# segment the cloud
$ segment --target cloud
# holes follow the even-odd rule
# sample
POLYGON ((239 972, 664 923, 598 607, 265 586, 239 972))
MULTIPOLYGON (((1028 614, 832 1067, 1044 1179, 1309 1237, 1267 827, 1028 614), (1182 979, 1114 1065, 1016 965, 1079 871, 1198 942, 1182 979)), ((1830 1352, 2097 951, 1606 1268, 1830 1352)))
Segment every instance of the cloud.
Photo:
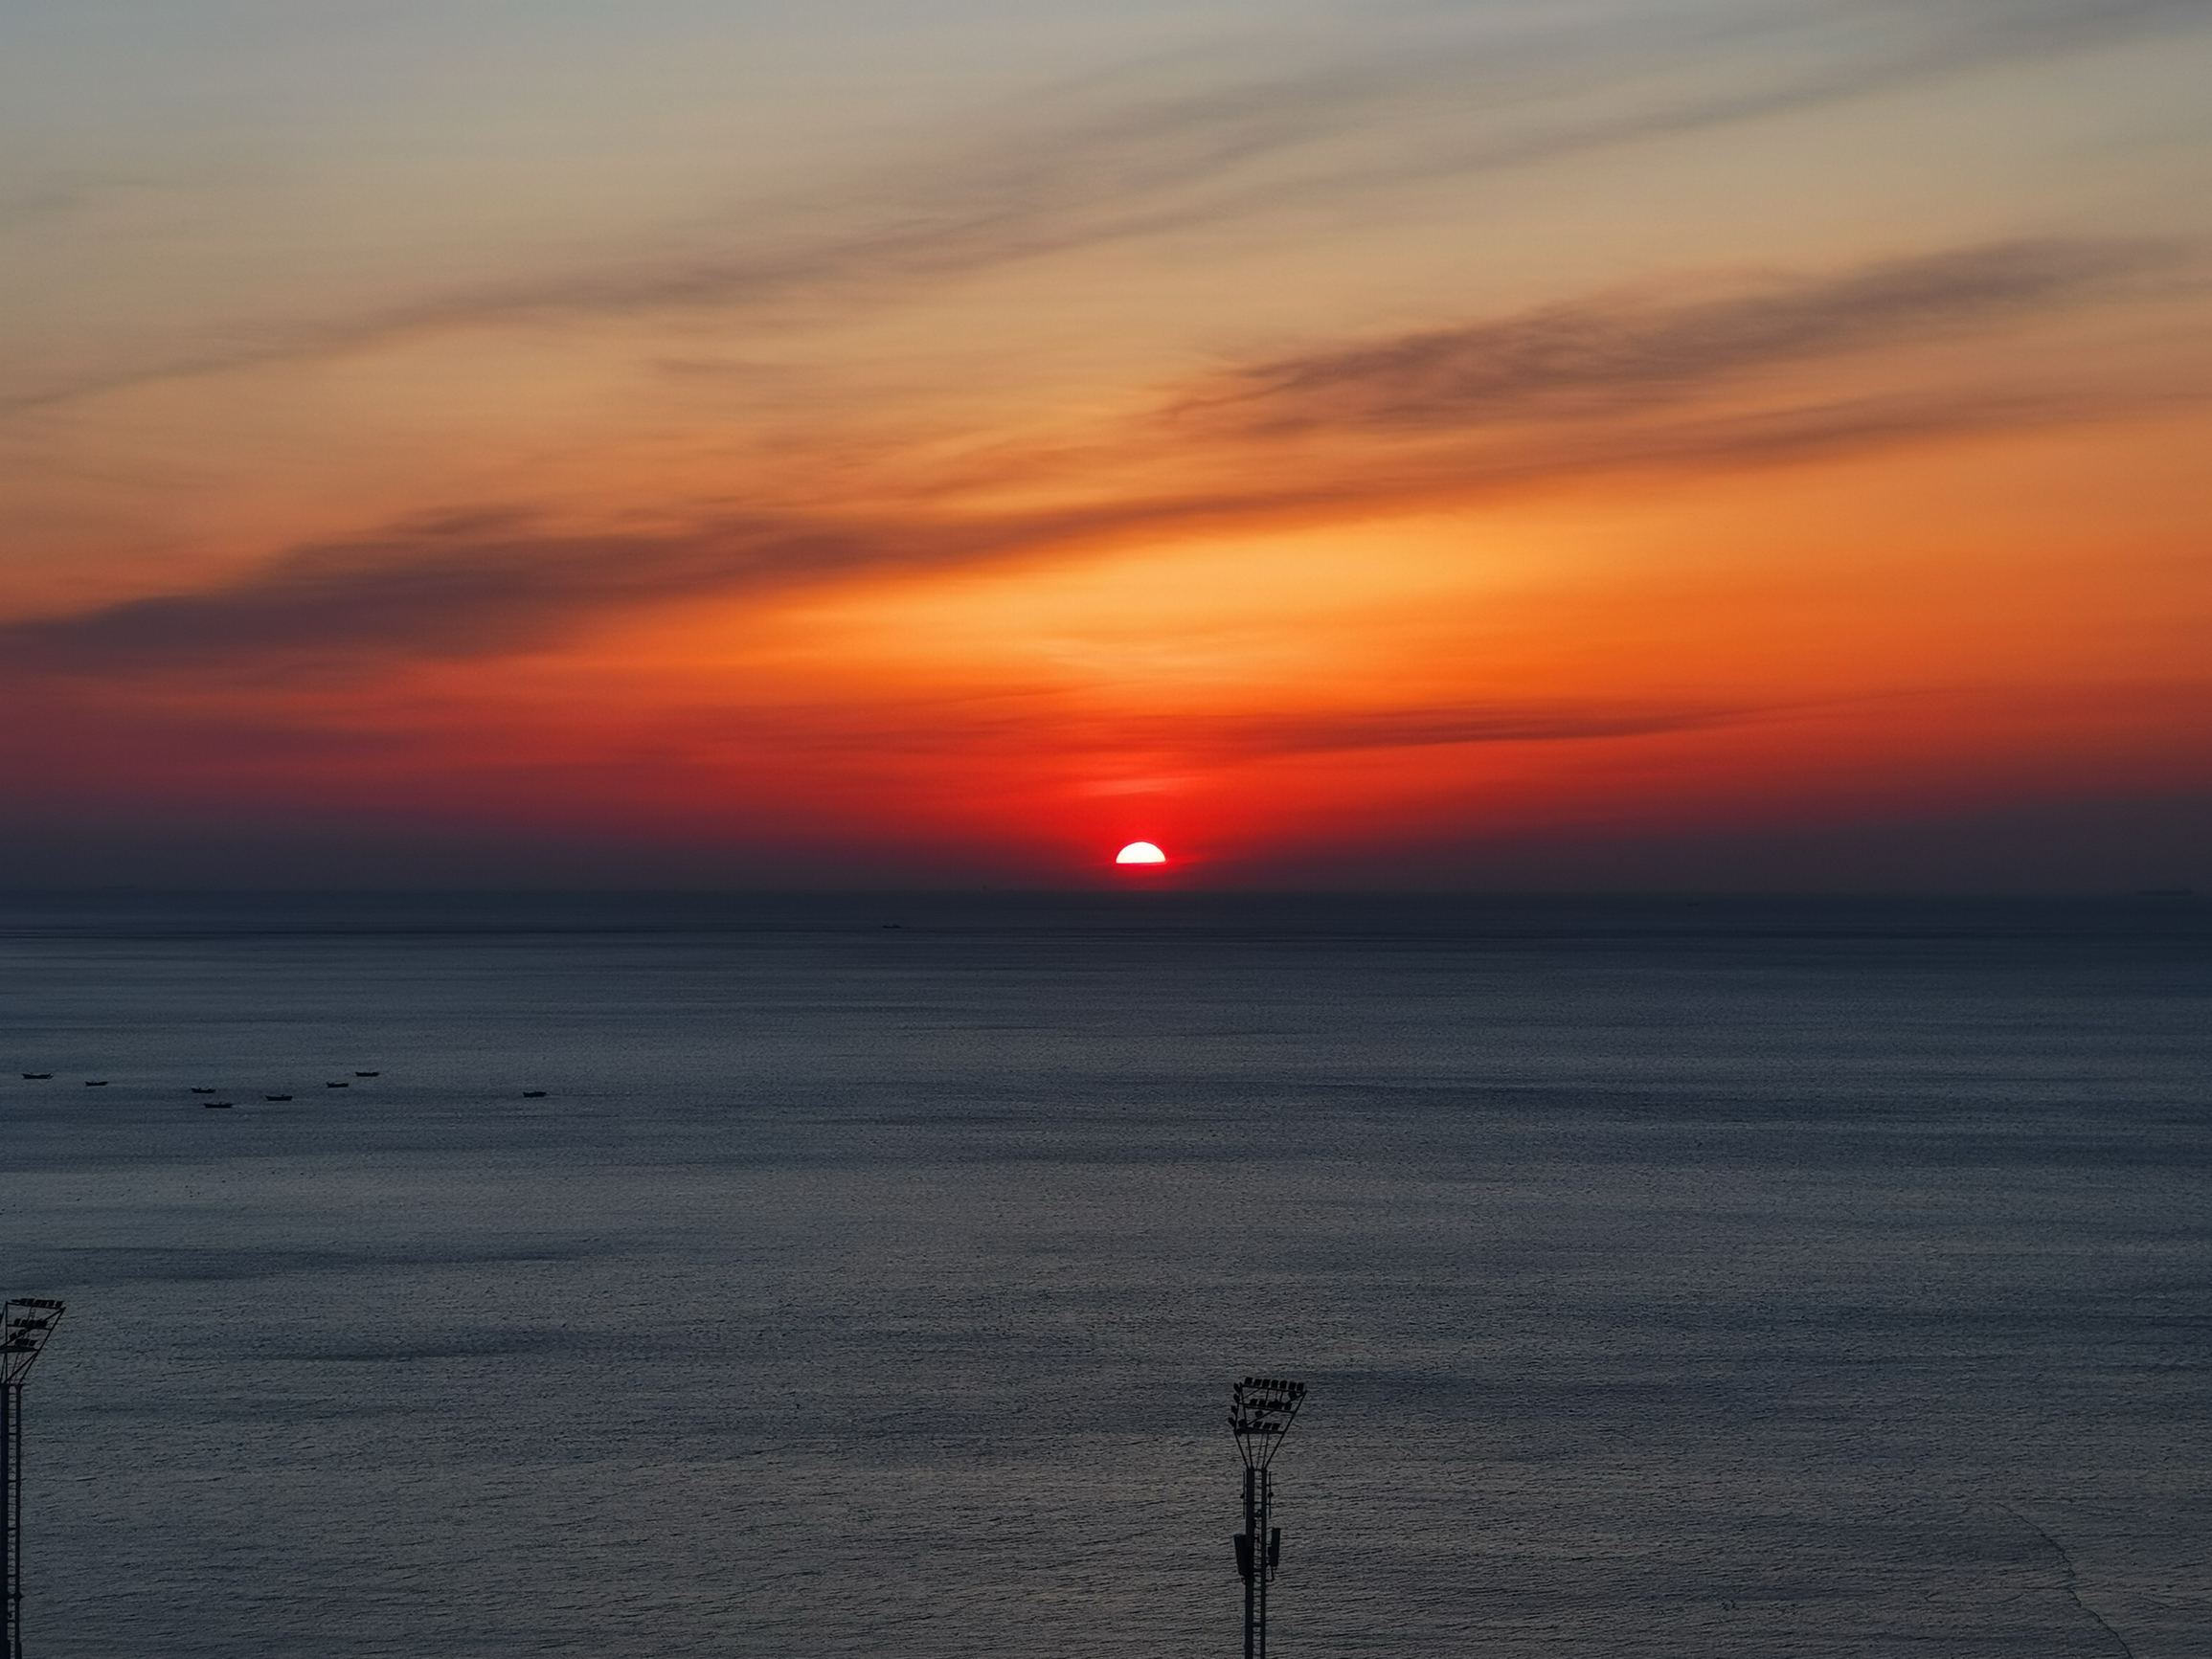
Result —
POLYGON ((979 537, 954 538, 793 521, 733 518, 667 534, 560 534, 536 530, 518 520, 404 527, 378 538, 302 548, 231 583, 200 592, 137 598, 77 617, 16 622, 0 629, 7 655, 20 667, 87 673, 216 664, 244 656, 304 663, 366 655, 475 659, 530 650, 567 637, 580 617, 690 594, 770 584, 801 574, 818 580, 861 565, 946 560, 973 550, 979 537))
POLYGON ((347 675, 379 660, 485 659, 553 646, 613 613, 693 597, 741 594, 897 571, 924 571, 1113 541, 1402 512, 1565 478, 1621 471, 1739 468, 2110 413, 2116 399, 2093 388, 1966 385, 1716 408, 1711 394, 1761 370, 1998 327, 2095 302, 2175 261, 2173 248, 2087 239, 1973 248, 1704 295, 1595 297, 1468 325, 1276 359, 1170 395, 1163 415, 1089 443, 1001 455, 982 484, 1056 484, 1093 499, 1051 510, 965 512, 946 495, 924 503, 890 487, 871 500, 865 464, 846 469, 852 504, 845 512, 734 512, 662 530, 574 534, 508 512, 413 522, 363 539, 304 546, 215 588, 131 599, 80 615, 0 623, 0 655, 17 673, 229 672, 245 677, 347 675), (1174 492, 1134 484, 1103 497, 1090 468, 1142 480, 1167 462, 1214 482, 1174 492), (1296 469, 1279 464, 1295 440, 1296 469))
POLYGON ((1704 729, 1748 717, 1751 710, 1732 707, 1504 702, 1482 705, 1414 706, 1350 712, 1212 716, 1118 724, 1075 736, 1077 745, 1112 749, 1161 749, 1199 762, 1380 750, 1507 743, 1546 743, 1640 736, 1704 729))
POLYGON ((0 657, 17 671, 104 674, 234 667, 244 673, 346 671, 361 659, 484 659, 554 645, 609 613, 694 596, 771 590, 865 572, 932 569, 1252 507, 1253 504, 1179 498, 1111 503, 1071 510, 933 523, 909 513, 877 517, 730 516, 663 532, 580 534, 537 528, 522 514, 493 513, 406 525, 362 540, 303 547, 218 587, 127 600, 83 614, 0 624, 0 657))
POLYGON ((1413 705, 1370 709, 1113 715, 1091 713, 1049 687, 1019 694, 931 699, 888 709, 880 705, 755 707, 702 716, 684 729, 685 738, 711 750, 744 750, 756 744, 828 756, 850 752, 875 761, 890 753, 922 756, 1004 751, 1031 755, 1042 747, 1057 761, 1102 756, 1162 758, 1167 764, 1210 766, 1294 755, 1470 745, 1598 740, 1703 729, 1753 717, 1764 709, 1714 704, 1632 704, 1530 700, 1413 705))
POLYGON ((2042 240, 1965 249, 1877 264, 1833 276, 1772 280, 1745 292, 1665 302, 1631 293, 1580 300, 1497 321, 1407 335, 1369 346, 1299 355, 1237 370, 1222 392, 1194 406, 1220 409, 1259 429, 1326 426, 1453 427, 1542 415, 1586 417, 1696 395, 1722 380, 1760 369, 1978 330, 2103 296, 2124 282, 2175 263, 2179 252, 2171 245, 2117 240, 2042 240))
POLYGON ((1067 251, 1201 226, 1215 234, 1237 218, 1285 205, 1355 200, 1397 180, 1476 174, 1767 117, 2006 62, 2055 56, 2207 24, 2202 0, 1732 0, 1560 7, 1524 14, 1418 7, 1357 16, 1352 32, 1324 37, 1324 61, 1285 64, 1275 44, 1242 39, 1004 100, 991 115, 965 118, 969 137, 915 134, 915 160, 817 185, 794 202, 750 202, 666 228, 650 247, 542 274, 404 300, 351 315, 236 322, 157 357, 83 370, 0 392, 0 415, 28 413, 139 385, 345 354, 432 333, 500 325, 805 303, 866 309, 921 285, 1067 251))

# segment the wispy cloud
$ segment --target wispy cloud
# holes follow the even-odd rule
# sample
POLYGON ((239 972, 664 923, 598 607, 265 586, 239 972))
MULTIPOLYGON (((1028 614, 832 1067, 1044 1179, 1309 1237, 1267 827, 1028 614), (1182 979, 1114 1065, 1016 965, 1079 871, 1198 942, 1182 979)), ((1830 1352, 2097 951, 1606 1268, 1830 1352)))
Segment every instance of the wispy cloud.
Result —
POLYGON ((1077 745, 1142 751, 1153 747, 1194 761, 1244 760, 1297 754, 1508 743, 1589 741, 1699 729, 1749 717, 1754 710, 1708 706, 1653 705, 1630 706, 1551 702, 1501 702, 1478 705, 1425 705, 1366 710, 1254 715, 1202 716, 1120 724, 1075 734, 1077 745))
POLYGON ((1761 370, 2027 322, 2095 302, 2175 262, 2176 250, 2132 242, 2043 242, 1970 249, 1706 294, 1601 296, 1468 325, 1276 359, 1169 395, 1163 415, 1083 445, 998 458, 995 482, 1060 480, 1090 498, 1054 509, 987 510, 856 480, 846 509, 733 512, 661 530, 580 534, 544 527, 524 514, 461 516, 295 549, 221 586, 124 601, 85 614, 0 624, 0 656, 19 672, 206 672, 318 677, 387 661, 493 658, 554 645, 614 613, 699 596, 743 594, 902 571, 920 572, 1128 538, 1367 516, 1610 470, 1736 468, 2080 417, 2111 410, 2110 393, 2078 386, 1910 386, 1844 398, 1787 394, 1747 407, 1715 396, 1761 370), (1136 483, 1101 497, 1087 479, 1102 451, 1136 483), (1182 474, 1218 482, 1167 491, 1140 482, 1169 456, 1182 474), (1296 445, 1295 468, 1274 465, 1275 450, 1296 445))
POLYGON ((1056 761, 1092 765, 1098 756, 1210 767, 1292 755, 1469 745, 1603 740, 1701 729, 1755 717, 1767 709, 1709 703, 1615 702, 1527 699, 1283 711, 1185 711, 1167 715, 1100 714, 1042 686, 1014 697, 935 698, 889 710, 877 705, 756 706, 701 717, 683 734, 711 748, 744 750, 756 746, 825 756, 1003 752, 1034 761, 1041 747, 1056 761))
POLYGON ((861 566, 945 561, 983 550, 988 533, 955 536, 800 522, 733 519, 667 533, 582 535, 547 532, 517 522, 482 526, 402 527, 373 539, 301 548, 232 583, 193 593, 148 596, 77 617, 14 623, 0 631, 17 667, 99 672, 275 661, 311 671, 318 663, 346 664, 361 657, 483 658, 522 652, 569 637, 581 617, 692 594, 833 576, 861 566))
POLYGON ((300 548, 229 583, 198 591, 133 599, 84 614, 0 624, 0 654, 16 670, 103 674, 235 667, 240 672, 344 673, 365 659, 479 659, 510 655, 558 643, 598 618, 641 606, 702 595, 763 591, 903 569, 927 570, 1251 507, 1250 502, 1180 498, 935 524, 908 515, 833 518, 730 516, 660 533, 574 534, 535 527, 520 514, 396 527, 380 537, 300 548))
POLYGON ((1371 346, 1312 353, 1240 370, 1210 405, 1261 427, 1373 425, 1445 428, 1544 415, 1586 416, 1698 394, 1724 379, 1765 368, 1987 328, 2099 296, 2124 282, 2174 265, 2180 250, 2169 245, 2118 241, 2047 240, 1966 249, 1877 264, 1833 276, 1771 280, 1739 293, 1664 300, 1633 293, 1584 299, 1497 321, 1398 337, 1371 346))
POLYGON ((1328 42, 1327 62, 1285 64, 1276 46, 1225 41, 1215 52, 1139 64, 1002 102, 995 116, 964 122, 986 136, 916 135, 917 159, 817 186, 802 201, 744 203, 663 231, 648 247, 519 279, 419 296, 350 315, 233 322, 166 354, 0 389, 0 414, 30 412, 133 386, 350 352, 425 334, 492 325, 806 303, 867 308, 923 284, 1074 249, 1233 220, 1273 207, 1350 198, 1391 181, 1483 172, 1752 120, 2009 61, 2070 53, 2212 22, 2201 0, 1682 0, 1664 5, 1555 7, 1503 17, 1454 8, 1402 8, 1386 30, 1365 15, 1358 34, 1328 42))

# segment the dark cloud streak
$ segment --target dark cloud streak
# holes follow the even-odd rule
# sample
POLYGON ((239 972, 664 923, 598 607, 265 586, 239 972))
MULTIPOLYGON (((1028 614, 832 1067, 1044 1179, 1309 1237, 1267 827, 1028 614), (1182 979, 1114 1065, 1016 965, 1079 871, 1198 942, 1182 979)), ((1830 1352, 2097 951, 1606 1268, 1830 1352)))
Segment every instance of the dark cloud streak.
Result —
POLYGON ((1995 327, 2021 316, 2099 298, 2120 284, 2175 264, 2180 251, 2170 245, 2114 241, 2047 240, 1961 250, 1880 264, 1826 278, 1775 280, 1746 292, 1666 303, 1630 294, 1580 301, 1474 326, 1423 332, 1364 347, 1309 354, 1240 370, 1211 406, 1262 426, 1462 426, 1534 415, 1585 416, 1690 395, 1744 371, 1995 327))
POLYGON ((1200 717, 1121 729, 1108 747, 1157 747, 1195 760, 1252 759, 1299 754, 1486 744, 1599 740, 1701 729, 1745 718, 1753 710, 1717 707, 1625 706, 1522 703, 1482 706, 1423 706, 1352 712, 1200 717))
POLYGON ((1224 764, 1305 754, 1511 743, 1599 740, 1704 729, 1771 712, 1763 708, 1717 705, 1610 704, 1531 700, 1283 712, 1188 712, 1168 716, 1094 718, 1050 688, 1038 688, 1016 699, 937 699, 890 711, 873 704, 861 708, 807 706, 748 710, 734 720, 719 715, 688 733, 716 749, 743 751, 756 746, 832 756, 931 755, 996 750, 1033 758, 1040 746, 1056 759, 1120 755, 1147 764, 1224 764))
POLYGON ((507 525, 490 535, 437 527, 355 542, 303 548, 223 587, 128 601, 79 617, 17 622, 0 629, 6 656, 17 667, 75 672, 207 665, 244 656, 283 660, 302 666, 366 654, 461 659, 501 656, 546 646, 568 637, 582 617, 698 593, 768 586, 799 576, 819 580, 863 566, 942 561, 975 553, 987 536, 898 535, 805 522, 734 519, 667 533, 569 535, 507 525))

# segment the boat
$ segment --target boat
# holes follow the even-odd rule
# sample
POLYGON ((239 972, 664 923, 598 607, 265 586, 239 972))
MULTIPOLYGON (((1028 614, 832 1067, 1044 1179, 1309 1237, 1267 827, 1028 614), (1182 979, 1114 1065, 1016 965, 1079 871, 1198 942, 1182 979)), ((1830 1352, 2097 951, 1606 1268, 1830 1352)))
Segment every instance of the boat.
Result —
POLYGON ((522 1098, 545 1098, 548 1091, 542 1090, 524 1090, 522 1098))
POLYGON ((234 1103, 226 1101, 206 1101, 202 1103, 204 1108, 212 1110, 227 1110, 233 1107, 234 1103))
POLYGON ((292 1094, 267 1094, 263 1097, 265 1101, 278 1102, 290 1102, 293 1098, 292 1094))
POLYGON ((190 1091, 194 1094, 203 1094, 212 1095, 217 1091, 212 1087, 192 1087, 190 1091))
POLYGON ((108 1087, 108 1080, 86 1080, 84 1086, 87 1087, 108 1087))
POLYGON ((52 1080, 54 1073, 22 1073, 23 1079, 35 1081, 52 1080))
POLYGON ((330 1081, 326 1083, 326 1087, 332 1088, 345 1088, 350 1087, 350 1083, 343 1081, 330 1081))
POLYGON ((357 1078, 374 1078, 380 1076, 380 1072, 373 1070, 356 1071, 352 1074, 357 1078))

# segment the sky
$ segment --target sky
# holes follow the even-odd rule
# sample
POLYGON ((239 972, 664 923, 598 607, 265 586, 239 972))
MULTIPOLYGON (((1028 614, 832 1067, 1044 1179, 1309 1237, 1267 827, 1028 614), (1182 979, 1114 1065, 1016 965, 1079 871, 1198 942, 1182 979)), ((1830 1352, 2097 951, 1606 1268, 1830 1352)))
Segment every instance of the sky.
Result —
POLYGON ((13 0, 0 37, 0 886, 1192 886, 2110 891, 2212 884, 2212 0, 13 0), (1170 861, 1132 876, 1110 860, 1141 837, 1170 861))

